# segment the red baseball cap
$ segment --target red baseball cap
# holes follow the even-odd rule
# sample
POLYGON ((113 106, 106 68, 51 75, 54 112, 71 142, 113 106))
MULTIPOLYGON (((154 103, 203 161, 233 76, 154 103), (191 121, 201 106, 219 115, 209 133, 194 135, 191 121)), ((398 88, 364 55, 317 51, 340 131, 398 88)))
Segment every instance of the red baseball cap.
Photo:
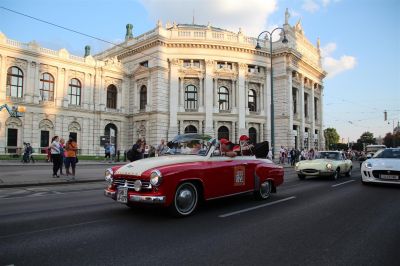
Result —
POLYGON ((222 144, 226 144, 224 145, 231 143, 232 143, 232 142, 224 138, 222 138, 221 140, 220 138, 220 143, 222 144))
POLYGON ((246 135, 241 135, 239 139, 241 141, 247 141, 251 139, 246 135))

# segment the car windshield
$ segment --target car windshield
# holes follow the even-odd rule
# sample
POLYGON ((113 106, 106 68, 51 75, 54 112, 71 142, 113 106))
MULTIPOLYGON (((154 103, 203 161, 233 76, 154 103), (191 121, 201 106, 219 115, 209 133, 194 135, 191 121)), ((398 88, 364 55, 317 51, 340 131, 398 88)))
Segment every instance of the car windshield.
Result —
POLYGON ((210 136, 202 134, 188 133, 190 134, 184 134, 178 135, 171 141, 167 145, 169 149, 166 154, 169 155, 198 155, 205 156, 207 153, 210 145, 208 143, 211 138, 210 136))
POLYGON ((395 148, 397 149, 384 149, 377 152, 373 157, 374 158, 389 158, 400 159, 400 148, 395 148))
POLYGON ((340 153, 338 152, 317 152, 315 158, 318 159, 325 159, 338 160, 342 159, 340 157, 340 153))

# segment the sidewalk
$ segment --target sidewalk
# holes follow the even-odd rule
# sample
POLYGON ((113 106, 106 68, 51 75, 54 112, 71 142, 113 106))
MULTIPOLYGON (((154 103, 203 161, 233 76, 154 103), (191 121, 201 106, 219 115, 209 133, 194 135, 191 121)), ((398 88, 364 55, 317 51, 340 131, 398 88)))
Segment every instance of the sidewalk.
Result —
MULTIPOLYGON (((0 188, 39 186, 61 184, 66 184, 83 183, 104 181, 104 171, 108 168, 117 165, 123 165, 129 162, 115 162, 111 163, 100 161, 90 161, 80 160, 77 166, 77 174, 76 179, 72 182, 67 176, 62 175, 58 178, 53 178, 51 173, 52 163, 48 163, 42 161, 34 163, 22 163, 18 160, 0 160, 0 188)), ((284 169, 294 168, 288 164, 283 165, 284 169)), ((63 170, 65 174, 65 169, 63 169, 63 170)))
MULTIPOLYGON (((100 161, 90 161, 80 160, 77 166, 77 175, 74 181, 70 180, 66 175, 62 175, 58 178, 53 178, 51 173, 52 163, 48 163, 42 161, 34 163, 22 163, 18 160, 0 160, 0 188, 24 187, 33 186, 39 186, 61 184, 66 184, 83 183, 104 181, 104 170, 112 166, 125 164, 128 162, 115 162, 111 163, 100 161)), ((65 172, 65 168, 63 168, 64 174, 65 172)))

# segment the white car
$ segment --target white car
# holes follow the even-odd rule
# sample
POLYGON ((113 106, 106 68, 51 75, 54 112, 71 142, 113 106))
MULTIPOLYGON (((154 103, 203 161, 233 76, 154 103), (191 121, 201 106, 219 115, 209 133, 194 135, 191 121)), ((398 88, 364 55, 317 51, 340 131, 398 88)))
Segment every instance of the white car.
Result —
POLYGON ((377 152, 372 158, 367 160, 362 163, 361 170, 362 183, 364 184, 373 182, 377 183, 400 184, 400 148, 387 148, 377 152))

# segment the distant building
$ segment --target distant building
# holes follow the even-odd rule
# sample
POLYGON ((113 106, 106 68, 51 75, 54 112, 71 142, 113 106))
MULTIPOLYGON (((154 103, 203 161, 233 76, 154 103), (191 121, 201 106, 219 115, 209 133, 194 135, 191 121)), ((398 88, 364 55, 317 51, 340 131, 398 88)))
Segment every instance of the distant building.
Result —
MULTIPOLYGON (((14 152, 22 147, 24 142, 30 142, 35 149, 48 147, 51 136, 56 135, 66 138, 71 135, 76 138, 82 154, 102 154, 104 142, 110 140, 121 150, 127 149, 141 136, 150 144, 156 145, 162 138, 171 139, 177 134, 192 132, 204 133, 237 141, 240 135, 247 134, 255 142, 270 140, 271 132, 271 116, 270 112, 271 92, 270 84, 271 72, 270 65, 269 40, 261 39, 262 50, 255 50, 257 39, 215 27, 190 24, 173 24, 164 26, 157 22, 155 29, 135 37, 132 32, 132 25, 128 24, 125 42, 94 56, 90 55, 90 47, 85 47, 85 57, 74 56, 64 49, 56 51, 41 47, 35 41, 26 44, 11 40, 0 32, 0 103, 26 106, 26 115, 21 118, 12 118, 5 112, 0 112, 0 153, 14 152)), ((283 44, 280 40, 273 43, 273 65, 275 120, 275 146, 324 149, 323 124, 323 80, 327 74, 322 70, 319 41, 316 47, 307 40, 299 22, 294 26, 283 24, 289 43, 283 44)))

